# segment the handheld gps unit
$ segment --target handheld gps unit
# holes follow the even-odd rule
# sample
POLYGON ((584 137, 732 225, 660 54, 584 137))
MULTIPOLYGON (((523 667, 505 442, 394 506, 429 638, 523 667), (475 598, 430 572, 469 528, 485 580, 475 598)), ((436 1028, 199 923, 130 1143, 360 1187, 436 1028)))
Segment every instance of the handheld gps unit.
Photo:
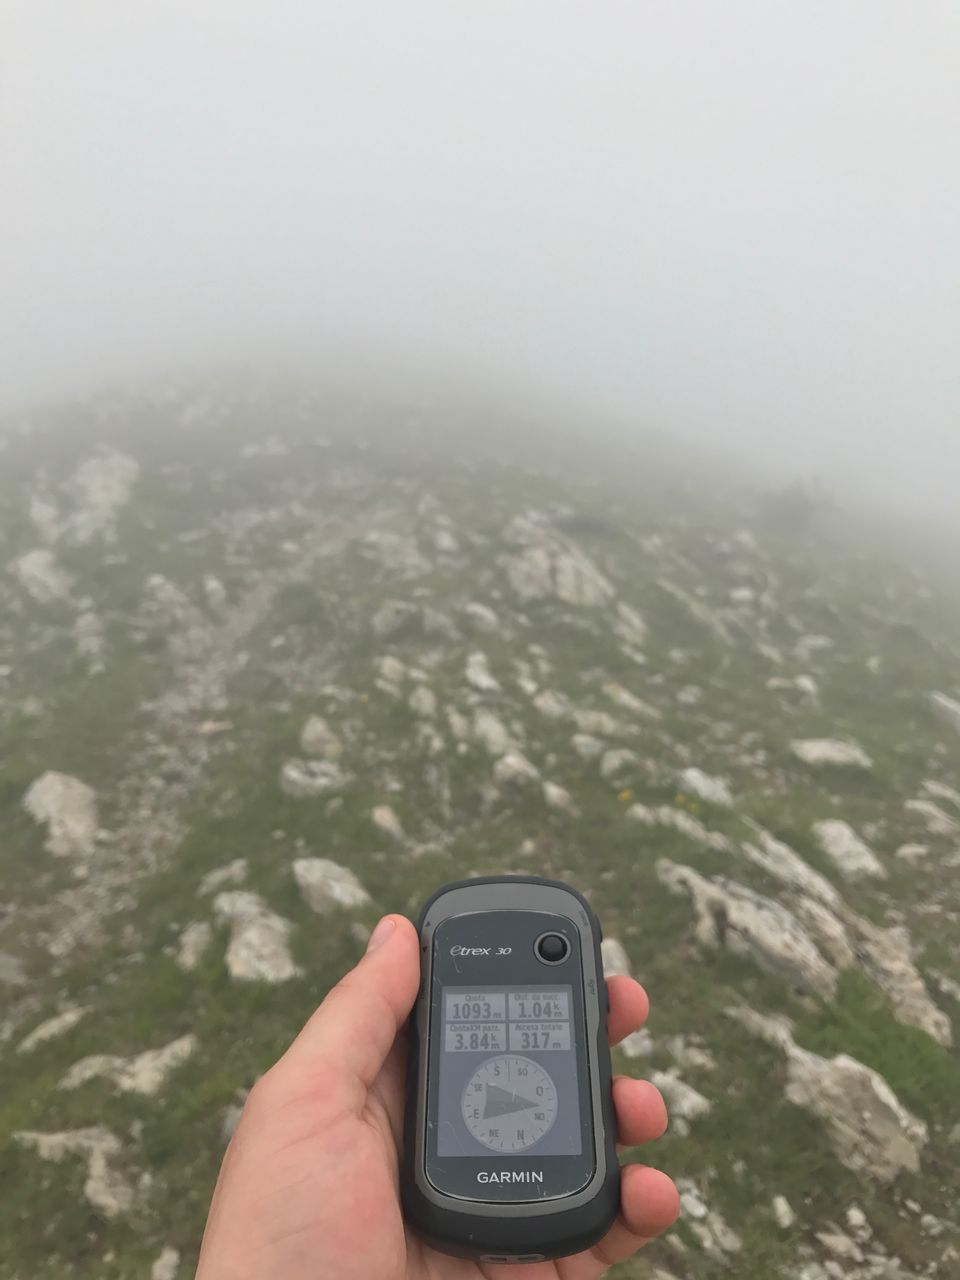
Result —
POLYGON ((600 925, 580 893, 560 882, 513 876, 465 880, 440 888, 424 905, 417 924, 421 946, 421 987, 412 1017, 401 1195, 407 1222, 427 1241, 445 1253, 491 1262, 530 1262, 565 1256, 590 1247, 608 1231, 619 1206, 619 1187, 607 1028, 607 1003, 600 956, 600 925))

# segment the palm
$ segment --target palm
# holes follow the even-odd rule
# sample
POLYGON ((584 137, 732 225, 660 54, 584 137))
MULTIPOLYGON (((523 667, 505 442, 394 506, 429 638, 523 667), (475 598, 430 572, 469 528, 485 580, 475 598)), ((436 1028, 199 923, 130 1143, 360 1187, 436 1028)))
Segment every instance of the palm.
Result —
MULTIPOLYGON (((369 956, 332 991, 282 1060, 255 1085, 225 1158, 208 1219, 196 1280, 371 1280, 596 1280, 611 1262, 627 1257, 676 1217, 676 1191, 664 1175, 637 1165, 624 1172, 621 1190, 622 1214, 604 1241, 590 1251, 552 1263, 517 1266, 484 1265, 453 1259, 430 1248, 405 1229, 399 1201, 399 1159, 405 1068, 405 1037, 397 1034, 412 1005, 419 976, 418 940, 409 922, 401 921, 392 944, 369 956)), ((664 1106, 656 1089, 637 1080, 614 1083, 619 1139, 630 1146, 658 1136, 665 1124, 664 1106)), ((648 1004, 642 989, 628 978, 610 983, 610 1032, 614 1042, 640 1026, 648 1004)))

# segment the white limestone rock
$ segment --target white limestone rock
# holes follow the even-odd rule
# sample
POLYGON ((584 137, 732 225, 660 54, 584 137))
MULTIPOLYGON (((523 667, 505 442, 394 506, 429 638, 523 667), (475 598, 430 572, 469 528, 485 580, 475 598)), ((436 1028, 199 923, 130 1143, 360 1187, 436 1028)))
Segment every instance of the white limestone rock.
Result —
POLYGON ((425 685, 420 684, 412 691, 408 700, 408 704, 415 715, 421 719, 428 720, 435 718, 437 711, 437 699, 433 691, 425 685))
POLYGON ((300 741, 301 750, 305 756, 333 761, 337 760, 343 755, 343 743, 324 717, 317 715, 310 715, 301 732, 300 741))
POLYGON ((629 958, 625 949, 620 941, 614 937, 602 939, 601 950, 604 976, 608 978, 616 976, 632 976, 629 958))
POLYGON ((929 703, 935 714, 944 725, 960 733, 960 702, 940 692, 930 692, 929 697, 929 703))
POLYGON ((212 940, 213 933, 211 925, 206 921, 193 921, 182 930, 179 938, 176 959, 177 966, 185 972, 193 972, 199 965, 212 940))
POLYGON ((93 853, 98 830, 97 799, 93 789, 75 777, 54 771, 48 771, 35 781, 25 794, 23 801, 24 808, 38 823, 47 825, 48 835, 44 846, 51 854, 61 857, 87 858, 93 853))
POLYGON ((724 877, 704 878, 691 868, 661 858, 656 865, 658 877, 671 892, 690 895, 697 915, 696 936, 702 944, 711 947, 724 947, 787 979, 791 984, 810 990, 828 999, 834 997, 838 976, 796 917, 780 904, 763 897, 747 887, 724 877))
POLYGON ((666 1101, 672 1124, 678 1121, 691 1122, 709 1113, 713 1105, 705 1096, 681 1079, 675 1070, 668 1071, 657 1071, 651 1074, 650 1079, 663 1095, 666 1101))
POLYGON ((472 629, 483 634, 496 634, 500 629, 500 621, 493 609, 479 602, 470 602, 464 608, 464 613, 472 629))
POLYGON ((613 782, 622 779, 624 775, 635 771, 639 765, 639 758, 635 752, 626 748, 618 748, 605 751, 600 762, 600 774, 604 780, 613 782))
POLYGON ((378 805, 371 812, 371 820, 377 829, 397 842, 402 842, 406 840, 406 835, 398 817, 392 807, 388 805, 378 805))
POLYGON ((721 833, 708 830, 702 822, 693 815, 684 810, 668 805, 663 805, 652 808, 638 802, 630 806, 625 812, 625 816, 628 820, 650 827, 660 826, 678 831, 689 839, 705 848, 715 852, 730 852, 733 847, 731 841, 721 833))
POLYGON ((465 677, 468 684, 479 693, 498 693, 502 687, 489 670, 489 664, 486 655, 479 651, 474 651, 468 657, 465 670, 465 677))
POLYGON ((791 742, 791 750, 796 757, 812 767, 854 768, 866 770, 872 769, 874 763, 861 746, 857 743, 835 739, 799 739, 791 742))
POLYGON ((494 779, 501 786, 522 786, 539 783, 540 777, 539 772, 525 756, 518 751, 509 751, 499 759, 494 767, 494 779))
POLYGON ((473 735, 483 746, 491 756, 498 757, 517 746, 516 741, 496 714, 489 709, 481 707, 475 710, 472 729, 473 735))
POLYGON ((603 685, 603 693, 612 703, 621 709, 639 717, 651 720, 658 720, 662 718, 660 712, 617 682, 608 682, 603 685))
POLYGON ((150 1280, 175 1280, 180 1270, 180 1253, 175 1247, 165 1246, 151 1267, 150 1280))
POLYGON ((45 548, 30 550, 10 563, 10 570, 26 593, 38 604, 51 604, 69 599, 74 580, 57 562, 53 552, 45 548))
POLYGON ((632 736, 638 732, 635 726, 627 724, 602 711, 583 709, 573 711, 573 718, 578 730, 582 733, 602 738, 610 738, 617 739, 632 736))
POLYGON ((21 1041, 18 1047, 18 1053, 29 1053, 51 1040, 64 1035, 75 1027, 91 1010, 87 1006, 74 1006, 66 1009, 41 1023, 21 1041))
POLYGON ((592 735, 585 733, 576 733, 571 740, 571 745, 578 756, 587 763, 593 762, 603 751, 605 744, 599 739, 592 735))
POLYGON ((774 1197, 772 1204, 773 1212, 776 1223, 781 1230, 789 1230, 796 1224, 796 1215, 786 1197, 779 1195, 774 1197))
POLYGON ((950 815, 931 799, 922 798, 905 801, 905 807, 907 811, 918 816, 931 835, 953 839, 960 837, 960 821, 950 815))
POLYGON ((101 1126, 51 1133, 22 1130, 13 1133, 12 1138, 19 1146, 36 1152, 42 1159, 57 1163, 69 1156, 76 1155, 85 1160, 87 1172, 84 1187, 85 1198, 98 1213, 109 1219, 130 1211, 134 1202, 133 1189, 126 1180, 111 1164, 122 1152, 122 1144, 115 1134, 101 1126))
POLYGON ((133 488, 140 475, 140 467, 134 459, 115 451, 90 458, 79 467, 69 484, 69 491, 77 506, 63 524, 62 533, 66 540, 76 545, 85 545, 97 539, 107 542, 116 541, 116 518, 131 498, 133 488))
POLYGON ((290 922, 271 911, 258 894, 249 891, 233 890, 218 895, 214 901, 214 909, 218 919, 230 924, 231 934, 226 956, 227 967, 232 977, 239 981, 259 981, 275 985, 301 976, 301 971, 292 959, 289 942, 292 926, 290 922))
POLYGON ((600 608, 613 598, 614 590, 611 584, 582 551, 572 544, 544 535, 538 545, 529 546, 517 555, 507 557, 504 563, 511 586, 522 602, 553 599, 575 607, 600 608))
POLYGON ((387 600, 378 609, 371 621, 371 626, 376 636, 382 639, 389 639, 412 627, 418 618, 419 612, 417 606, 411 603, 397 600, 387 600))
POLYGON ((198 896, 206 896, 225 887, 235 887, 243 884, 246 880, 248 869, 247 859, 240 857, 207 873, 201 881, 198 890, 198 896))
POLYGON ((858 957, 867 974, 888 997, 894 1017, 903 1024, 917 1027, 945 1046, 952 1045, 952 1025, 950 1019, 933 1001, 913 958, 913 948, 908 931, 902 925, 886 928, 851 913, 850 924, 855 933, 858 957))
POLYGON ((548 719, 557 721, 568 718, 572 713, 572 707, 569 699, 566 695, 551 689, 543 689, 533 697, 533 704, 538 711, 548 719))
POLYGON ((846 1167, 882 1183, 891 1183, 901 1171, 919 1172, 921 1153, 928 1140, 927 1126, 903 1106, 880 1074, 844 1053, 828 1059, 798 1046, 793 1039, 791 1025, 787 1019, 764 1016, 751 1009, 740 1007, 726 1011, 749 1031, 782 1051, 787 1061, 787 1099, 823 1119, 832 1148, 846 1167))
POLYGON ((654 1051, 654 1041, 649 1031, 644 1028, 630 1034, 616 1046, 627 1058, 634 1059, 651 1056, 654 1051))
POLYGON ((130 1092, 153 1097, 163 1088, 171 1074, 191 1057, 197 1048, 198 1042, 195 1035, 187 1034, 158 1049, 151 1050, 126 1058, 111 1054, 92 1055, 76 1062, 61 1079, 59 1087, 66 1090, 73 1090, 96 1078, 108 1079, 121 1092, 130 1092))
POLYGON ((646 642, 648 635, 647 624, 639 612, 621 601, 617 605, 617 616, 614 625, 614 633, 617 637, 628 645, 642 647, 646 642))
POLYGON ((707 803, 721 807, 732 808, 734 804, 734 799, 728 782, 723 778, 711 775, 696 767, 687 767, 679 775, 679 787, 682 792, 694 795, 699 799, 707 803))
POLYGON ((840 894, 826 878, 813 868, 793 849, 756 824, 752 824, 756 833, 756 843, 746 842, 742 845, 742 851, 749 860, 786 886, 818 900, 831 909, 837 909, 841 904, 840 894))
POLYGON ((283 763, 280 774, 280 788, 288 796, 300 799, 310 799, 335 793, 341 790, 346 783, 347 779, 340 766, 333 760, 304 759, 292 758, 283 763))
POLYGON ((352 871, 329 859, 308 857, 296 859, 292 867, 295 880, 306 903, 315 912, 322 914, 339 909, 351 909, 367 905, 371 897, 352 871))
POLYGON ((885 878, 887 873, 881 862, 866 844, 846 822, 838 819, 828 819, 814 823, 813 832, 821 848, 837 867, 842 876, 850 881, 871 877, 876 878, 885 878))
POLYGON ((547 807, 564 813, 576 814, 577 808, 573 796, 563 787, 553 782, 545 781, 543 785, 543 796, 547 807))

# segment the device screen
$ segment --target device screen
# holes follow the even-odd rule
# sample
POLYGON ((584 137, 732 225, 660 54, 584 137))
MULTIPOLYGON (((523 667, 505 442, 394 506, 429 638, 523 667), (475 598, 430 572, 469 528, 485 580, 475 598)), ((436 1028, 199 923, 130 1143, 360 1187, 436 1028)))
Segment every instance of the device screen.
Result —
POLYGON ((443 1043, 439 1065, 438 1156, 517 1155, 580 1155, 582 1145, 576 1058, 572 1033, 572 987, 542 983, 537 987, 505 986, 491 989, 445 986, 442 991, 443 1043))

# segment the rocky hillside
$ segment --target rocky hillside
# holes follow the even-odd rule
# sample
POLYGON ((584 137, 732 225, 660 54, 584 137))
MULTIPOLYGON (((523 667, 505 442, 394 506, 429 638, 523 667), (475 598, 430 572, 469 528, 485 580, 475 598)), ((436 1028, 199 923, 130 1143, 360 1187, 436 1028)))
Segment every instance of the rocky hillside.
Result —
POLYGON ((512 871, 565 877, 587 893, 604 922, 608 968, 640 976, 655 1002, 651 1025, 616 1052, 618 1070, 652 1078, 669 1098, 674 1122, 655 1159, 680 1179, 685 1217, 669 1237, 619 1274, 663 1280, 960 1277, 960 617, 941 581, 836 525, 786 530, 765 501, 695 462, 589 447, 504 423, 492 432, 480 406, 388 405, 323 391, 231 389, 213 382, 113 396, 6 422, 0 440, 0 1271, 1 1280, 188 1280, 219 1159, 246 1090, 288 1041, 330 983, 357 957, 379 912, 413 909, 436 884, 465 874, 512 871))

